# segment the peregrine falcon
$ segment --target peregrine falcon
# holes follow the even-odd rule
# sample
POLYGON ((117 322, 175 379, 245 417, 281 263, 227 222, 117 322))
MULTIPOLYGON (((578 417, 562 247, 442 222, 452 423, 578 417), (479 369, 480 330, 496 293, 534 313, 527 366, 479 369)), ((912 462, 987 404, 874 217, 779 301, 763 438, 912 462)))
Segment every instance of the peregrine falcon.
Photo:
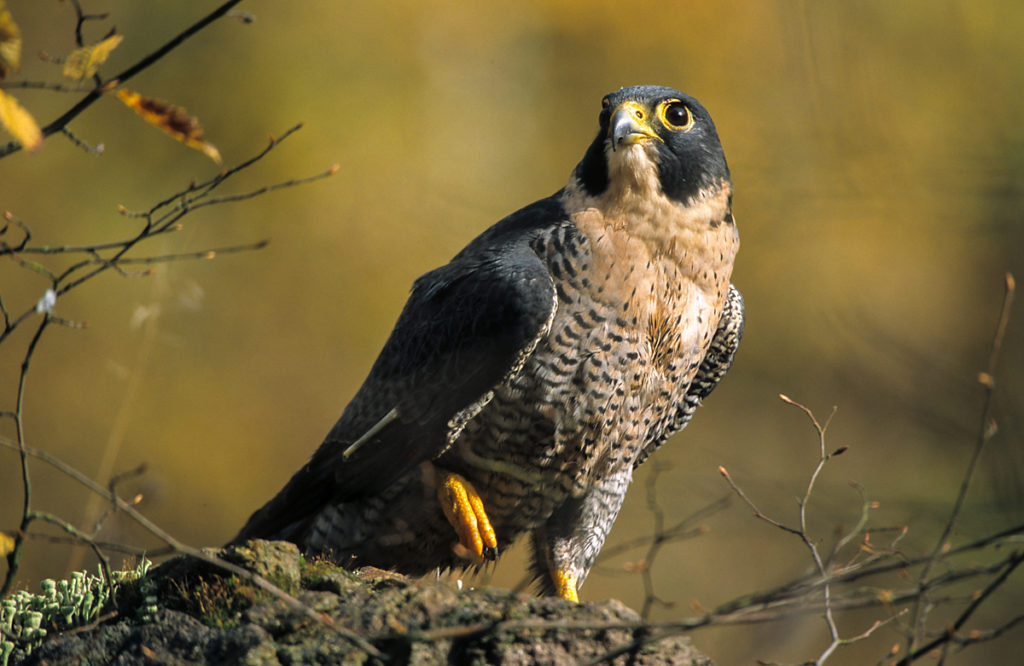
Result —
POLYGON ((619 511, 635 468, 687 421, 730 368, 744 328, 744 301, 730 279, 739 240, 733 215, 730 173, 711 117, 695 99, 669 87, 637 86, 613 92, 602 99, 598 132, 564 188, 505 217, 473 240, 447 264, 418 278, 392 332, 365 381, 312 458, 269 503, 254 513, 233 542, 257 538, 285 539, 344 564, 371 565, 415 575, 490 561, 525 533, 532 539, 533 566, 541 591, 574 601, 619 511))

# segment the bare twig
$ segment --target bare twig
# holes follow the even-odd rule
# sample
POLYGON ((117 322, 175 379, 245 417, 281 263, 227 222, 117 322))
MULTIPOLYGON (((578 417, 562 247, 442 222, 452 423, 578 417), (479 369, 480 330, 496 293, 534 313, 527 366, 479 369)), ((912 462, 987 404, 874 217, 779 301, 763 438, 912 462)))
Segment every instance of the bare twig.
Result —
POLYGON ((738 485, 732 479, 730 475, 724 466, 719 466, 718 471, 725 479, 730 487, 750 508, 753 512, 756 518, 786 532, 799 536, 801 535, 800 530, 783 524, 771 518, 762 512, 738 485))
POLYGON ((51 314, 53 305, 70 291, 108 270, 113 270, 124 276, 133 276, 122 269, 121 265, 152 264, 185 259, 210 258, 220 254, 263 248, 266 241, 198 251, 143 257, 127 256, 130 250, 161 233, 180 228, 180 219, 198 207, 249 199, 271 191, 311 182, 336 173, 337 166, 309 178, 294 179, 240 194, 217 197, 215 201, 207 200, 210 194, 228 179, 261 159, 286 138, 299 129, 298 125, 284 133, 281 139, 272 139, 265 148, 244 162, 219 174, 199 186, 192 185, 142 214, 143 228, 121 241, 90 246, 40 247, 30 246, 31 232, 26 224, 9 214, 5 216, 8 223, 1 231, 5 232, 12 223, 23 231, 23 237, 14 245, 0 239, 0 255, 11 255, 20 265, 46 277, 50 284, 46 299, 14 317, 3 307, 4 328, 0 335, 0 343, 4 342, 14 330, 38 313, 44 315, 23 357, 15 406, 13 410, 0 412, 0 417, 12 419, 15 423, 16 440, 0 439, 0 444, 20 453, 24 499, 21 524, 14 538, 14 544, 7 556, 8 570, 0 595, 10 590, 16 578, 24 542, 34 520, 56 524, 76 541, 91 547, 104 565, 104 571, 109 572, 109 565, 102 551, 104 545, 95 540, 96 533, 87 534, 57 516, 32 510, 31 478, 28 460, 30 456, 44 461, 87 487, 169 546, 172 551, 189 555, 237 575, 277 597, 289 606, 326 625, 370 655, 381 656, 375 647, 352 632, 336 626, 328 616, 313 610, 260 577, 237 566, 182 543, 150 521, 134 508, 133 504, 118 497, 112 486, 106 489, 55 457, 27 444, 22 415, 30 364, 43 333, 51 322, 78 326, 51 314), (23 257, 30 254, 49 255, 57 254, 83 257, 60 273, 55 273, 43 265, 23 257), (171 210, 162 210, 172 202, 179 204, 171 210))
POLYGON ((986 586, 981 593, 974 595, 969 605, 943 634, 929 642, 915 649, 898 662, 896 666, 907 666, 920 657, 930 652, 940 646, 944 648, 952 641, 955 634, 985 600, 989 598, 995 590, 999 588, 1024 560, 1024 553, 1016 552, 1010 558, 1002 572, 986 586))
MULTIPOLYGON (((112 585, 113 577, 109 559, 94 541, 91 535, 84 534, 72 525, 52 514, 38 511, 29 511, 28 516, 28 521, 40 520, 58 526, 81 543, 87 544, 99 560, 105 581, 113 591, 114 586, 112 585)), ((27 524, 23 531, 27 532, 27 524)))
MULTIPOLYGON (((826 445, 826 432, 836 411, 834 406, 824 422, 820 422, 809 408, 780 393, 780 399, 802 411, 809 419, 816 433, 818 442, 818 459, 812 471, 804 494, 798 501, 799 512, 798 517, 799 527, 794 528, 764 514, 731 477, 725 467, 719 467, 720 472, 731 488, 751 509, 756 517, 787 533, 797 536, 807 549, 813 561, 817 575, 812 585, 790 584, 762 597, 765 608, 777 607, 797 599, 802 604, 808 604, 808 595, 815 589, 820 589, 822 597, 820 607, 831 641, 813 663, 822 664, 829 659, 839 647, 868 637, 878 628, 893 618, 877 621, 865 631, 851 638, 841 638, 834 614, 836 607, 833 591, 836 575, 832 563, 835 557, 866 525, 871 503, 864 499, 862 489, 855 485, 862 498, 862 510, 860 519, 854 528, 840 538, 831 550, 827 560, 823 558, 815 541, 810 535, 808 527, 808 507, 818 480, 825 465, 831 458, 844 452, 845 446, 829 454, 826 445)), ((742 606, 732 612, 743 613, 748 609, 757 608, 756 604, 742 606)), ((862 568, 863 564, 851 563, 849 569, 862 568)))
POLYGON ((0 84, 0 89, 35 89, 66 93, 79 93, 91 91, 93 87, 81 85, 69 85, 44 81, 2 81, 0 84))
POLYGON ((16 400, 16 407, 13 414, 7 413, 14 419, 16 434, 16 449, 19 453, 23 490, 23 504, 22 519, 11 550, 7 555, 8 572, 3 584, 0 588, 0 597, 4 596, 13 586, 20 561, 21 552, 28 526, 32 522, 30 511, 32 497, 30 472, 28 462, 29 453, 25 438, 23 411, 26 382, 31 361, 40 339, 49 322, 48 315, 44 315, 29 345, 21 365, 16 400))
MULTIPOLYGON (((92 543, 104 551, 120 553, 140 557, 144 556, 154 558, 175 554, 174 548, 167 546, 152 548, 130 546, 124 543, 93 539, 92 543)), ((75 536, 53 535, 33 532, 28 534, 28 538, 37 541, 42 541, 55 544, 70 545, 81 545, 85 542, 75 536)))
MULTIPOLYGON (((271 138, 267 145, 253 156, 199 184, 193 184, 154 205, 148 210, 130 216, 141 218, 144 223, 140 230, 121 240, 90 245, 29 245, 32 230, 19 219, 9 213, 5 218, 25 233, 14 246, 0 239, 0 256, 11 255, 23 266, 43 275, 51 282, 54 295, 58 300, 94 277, 111 270, 125 277, 145 276, 150 272, 128 273, 121 266, 152 264, 194 259, 208 259, 220 255, 260 249, 266 245, 267 240, 198 251, 145 257, 133 257, 128 254, 141 244, 160 234, 178 230, 182 219, 198 208, 215 203, 221 204, 248 199, 273 191, 311 183, 330 176, 337 172, 337 165, 309 177, 288 180, 239 194, 217 197, 215 201, 209 201, 210 193, 234 176, 257 162, 303 126, 299 123, 286 131, 277 139, 271 138), (33 255, 77 255, 83 257, 56 274, 37 261, 24 258, 33 255)), ((4 308, 4 329, 0 333, 0 345, 16 329, 37 312, 34 305, 13 318, 4 308)))
MULTIPOLYGON (((45 138, 61 130, 70 122, 103 96, 112 84, 120 84, 125 82, 157 62, 185 41, 224 15, 242 0, 228 0, 198 21, 179 33, 165 44, 126 69, 102 85, 98 85, 77 103, 57 118, 41 129, 45 138)), ((0 159, 23 148, 19 142, 13 141, 0 148, 0 159)), ((81 40, 80 29, 83 15, 79 12, 78 34, 77 39, 81 40)))
POLYGON ((656 604, 666 607, 671 607, 673 603, 661 599, 655 592, 651 570, 654 564, 655 559, 663 544, 669 539, 664 530, 664 512, 658 502, 656 488, 657 480, 661 473, 668 468, 665 464, 656 463, 651 472, 646 484, 648 508, 654 518, 654 531, 649 548, 640 564, 639 568, 643 583, 645 596, 640 616, 645 620, 649 619, 650 610, 656 604))
MULTIPOLYGON (((732 494, 727 494, 714 501, 702 507, 669 527, 664 529, 661 538, 665 541, 676 541, 691 538, 706 533, 706 528, 699 522, 727 508, 732 502, 732 494)), ((599 555, 597 560, 599 564, 618 555, 637 548, 649 546, 656 538, 652 535, 645 535, 613 544, 604 548, 599 555)), ((605 566, 602 573, 619 573, 605 566)))
MULTIPOLYGON (((188 555, 242 578, 279 599, 290 607, 327 626, 372 656, 380 657, 381 653, 371 644, 361 637, 348 630, 337 626, 329 616, 312 609, 260 576, 248 570, 179 541, 139 512, 134 506, 100 485, 70 465, 42 450, 26 446, 19 447, 17 443, 0 436, 0 445, 24 451, 25 455, 39 459, 80 483, 93 492, 106 498, 139 525, 172 548, 175 552, 188 555)), ((56 518, 56 523, 88 544, 90 538, 56 518)), ((28 512, 28 521, 42 517, 28 512)))
POLYGON ((1011 629, 1024 622, 1024 614, 1019 614, 1003 624, 993 629, 985 631, 973 631, 967 636, 962 636, 955 634, 950 637, 950 640, 963 647, 982 642, 994 640, 1000 637, 1011 629))
POLYGON ((104 20, 109 16, 105 13, 101 14, 86 14, 82 8, 79 0, 71 0, 71 3, 76 13, 75 40, 78 47, 81 47, 85 44, 82 32, 82 28, 85 23, 92 20, 104 20))
POLYGON ((911 627, 906 640, 906 652, 912 654, 923 633, 925 619, 927 615, 925 608, 926 598, 924 592, 928 578, 935 563, 943 552, 949 547, 947 543, 962 510, 973 476, 974 470, 986 443, 996 433, 996 426, 992 415, 996 370, 1011 311, 1015 293, 1015 280, 1012 274, 1006 272, 1004 296, 992 342, 987 366, 985 371, 979 374, 979 380, 984 390, 984 399, 978 434, 949 517, 946 522, 942 532, 918 576, 919 586, 922 590, 922 597, 915 602, 912 614, 911 627))
MULTIPOLYGON (((109 501, 116 510, 122 512, 176 552, 191 556, 234 574, 274 595, 291 607, 326 625, 370 655, 380 657, 381 653, 363 638, 335 625, 329 617, 308 607, 259 576, 231 563, 182 543, 141 514, 132 503, 121 499, 115 491, 116 476, 105 489, 60 459, 27 444, 23 418, 26 382, 31 362, 43 333, 50 323, 78 324, 52 315, 51 310, 59 299, 75 288, 108 270, 132 277, 120 265, 161 263, 175 260, 213 257, 219 254, 262 248, 266 242, 158 256, 132 257, 127 254, 141 243, 159 234, 180 229, 180 219, 198 207, 250 199, 271 191, 311 182, 335 173, 337 167, 309 178, 295 179, 238 194, 231 194, 213 198, 209 194, 234 175, 254 164, 279 144, 280 140, 272 139, 265 148, 245 162, 222 172, 199 187, 192 186, 159 204, 140 216, 145 223, 142 228, 123 240, 111 243, 59 248, 30 246, 31 232, 27 225, 8 213, 0 230, 0 256, 10 255, 18 265, 43 275, 50 284, 45 296, 39 303, 14 317, 1 302, 4 326, 0 336, 0 343, 6 341, 12 332, 40 312, 42 319, 24 354, 14 409, 0 412, 0 417, 12 419, 15 423, 16 439, 0 438, 0 444, 20 453, 23 490, 22 520, 12 548, 7 554, 8 570, 0 595, 6 594, 14 584, 24 542, 34 520, 57 525, 76 542, 88 545, 97 554, 109 578, 109 566, 101 543, 94 538, 102 523, 97 523, 94 533, 88 534, 55 515, 33 510, 29 456, 42 460, 109 501), (24 256, 31 254, 77 256, 77 261, 60 273, 24 256), (8 242, 4 236, 11 227, 21 228, 23 234, 18 242, 8 242), (171 200, 177 204, 172 210, 160 211, 171 200), (162 217, 154 218, 159 210, 162 217)), ((95 85, 80 101, 42 129, 44 137, 61 131, 79 145, 94 151, 67 130, 67 124, 107 92, 150 66, 237 5, 242 0, 229 0, 112 79, 105 81, 97 74, 93 78, 95 85)), ((76 14, 75 41, 78 46, 85 45, 82 29, 86 22, 104 17, 85 13, 78 0, 70 0, 76 14)), ((0 158, 20 150, 21 144, 13 141, 0 149, 0 158)), ((23 87, 61 88, 24 83, 23 87)), ((282 138, 289 136, 300 127, 296 126, 286 131, 282 138)))
POLYGON ((68 129, 65 127, 61 129, 61 133, 65 136, 76 146, 80 148, 90 155, 98 156, 104 154, 105 148, 103 144, 91 145, 82 140, 68 129))

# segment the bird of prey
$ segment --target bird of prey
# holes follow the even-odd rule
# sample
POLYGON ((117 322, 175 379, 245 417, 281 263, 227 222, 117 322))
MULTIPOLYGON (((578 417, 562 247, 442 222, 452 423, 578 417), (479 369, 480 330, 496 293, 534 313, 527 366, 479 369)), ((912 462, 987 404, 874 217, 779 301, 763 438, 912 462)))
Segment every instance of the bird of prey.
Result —
POLYGON ((730 279, 739 240, 733 215, 730 173, 711 116, 695 99, 668 87, 636 86, 603 97, 597 135, 562 189, 505 217, 469 243, 449 263, 418 278, 392 332, 365 381, 312 458, 269 503, 254 513, 233 542, 254 538, 285 539, 346 564, 371 565, 415 575, 492 560, 520 536, 529 533, 540 591, 574 601, 618 513, 635 468, 672 434, 680 430, 730 367, 744 328, 743 300, 730 279))

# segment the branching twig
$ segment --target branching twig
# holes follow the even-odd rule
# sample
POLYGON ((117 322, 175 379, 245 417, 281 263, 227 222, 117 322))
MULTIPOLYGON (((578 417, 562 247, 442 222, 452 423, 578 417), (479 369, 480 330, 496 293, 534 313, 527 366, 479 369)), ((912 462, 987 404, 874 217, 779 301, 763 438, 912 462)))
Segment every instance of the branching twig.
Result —
MULTIPOLYGON (((662 541, 676 541, 698 536, 706 532, 706 528, 701 525, 701 521, 727 508, 732 503, 732 497, 730 493, 708 504, 682 519, 673 525, 663 530, 662 541)), ((653 535, 646 535, 613 544, 602 549, 597 559, 599 564, 618 555, 636 548, 649 546, 655 538, 653 535)), ((605 567, 602 572, 609 573, 612 569, 605 567)))
POLYGON ((61 133, 65 136, 76 146, 80 148, 90 155, 98 156, 103 154, 105 150, 104 144, 99 144, 94 146, 87 143, 81 139, 65 127, 61 129, 61 133))
MULTIPOLYGON (((176 48, 182 43, 224 15, 242 0, 228 0, 201 19, 181 32, 155 51, 144 57, 111 79, 93 89, 77 103, 57 118, 42 128, 43 137, 47 137, 63 129, 68 123, 79 115, 99 99, 112 87, 125 82, 154 64, 176 48)), ((19 142, 13 141, 0 148, 0 159, 23 148, 19 142)), ((83 16, 80 11, 76 31, 80 40, 80 30, 83 16)))
MULTIPOLYGON (((734 481, 724 467, 719 470, 731 488, 751 509, 756 517, 787 533, 798 536, 810 553, 815 565, 816 575, 813 579, 792 582, 775 590, 731 603, 719 608, 713 615, 728 614, 743 615, 760 610, 781 611, 794 610, 794 604, 806 606, 813 591, 820 589, 822 596, 819 606, 829 631, 830 643, 813 663, 822 664, 840 647, 867 637, 883 624, 893 620, 896 615, 876 622, 864 632, 851 638, 841 638, 833 612, 840 607, 847 607, 852 599, 836 599, 833 594, 834 586, 841 581, 849 581, 860 576, 877 575, 888 568, 871 566, 880 558, 872 556, 859 560, 854 558, 844 567, 835 568, 833 562, 842 549, 866 526, 871 503, 864 499, 862 490, 855 484, 862 497, 862 509, 861 516, 854 528, 838 539, 827 559, 823 559, 816 543, 809 535, 807 508, 824 465, 833 457, 845 451, 845 447, 827 454, 825 435, 829 424, 835 412, 835 407, 823 424, 819 422, 808 408, 781 394, 783 401, 798 408, 808 416, 818 437, 819 459, 810 477, 805 493, 799 501, 799 528, 793 528, 764 514, 734 481)), ((931 579, 922 576, 916 589, 898 595, 892 592, 876 596, 886 605, 893 605, 899 596, 919 604, 929 589, 944 587, 964 573, 956 571, 931 579)), ((896 554, 895 544, 906 533, 903 528, 889 547, 889 553, 896 554)), ((936 559, 934 554, 920 560, 927 570, 936 559)), ((893 568, 906 568, 910 563, 902 556, 893 568)), ((998 579, 987 589, 994 590, 1002 583, 998 579)), ((853 598, 854 606, 866 600, 853 598)), ((971 577, 979 573, 976 569, 966 574, 971 577)), ((1006 563, 1000 562, 999 569, 1006 563)), ((1011 561, 1011 568, 1017 565, 1011 561)))
POLYGON ((1024 553, 1015 552, 1010 558, 1002 572, 994 579, 978 595, 972 595, 972 601, 968 606, 943 634, 929 642, 915 649, 898 662, 896 666, 907 666, 920 657, 930 652, 940 646, 944 648, 952 641, 956 633, 984 601, 989 598, 994 591, 1000 587, 1013 572, 1024 560, 1024 553))
MULTIPOLYGON (((181 542, 158 526, 138 511, 134 506, 100 485, 78 470, 45 451, 31 447, 20 447, 6 438, 0 437, 0 446, 23 451, 27 455, 43 461, 83 485, 91 491, 106 498, 139 525, 172 548, 175 552, 188 555, 242 578, 279 599, 290 607, 327 626, 372 656, 380 657, 381 653, 362 637, 336 625, 330 617, 312 609, 260 576, 248 570, 181 542)), ((79 532, 59 519, 55 519, 49 522, 55 522, 67 531, 86 543, 90 543, 90 537, 79 532)), ((43 517, 30 512, 27 516, 27 522, 43 517)))
POLYGON ((25 438, 23 411, 26 383, 31 360, 43 333, 49 322, 48 314, 45 314, 29 344, 21 366, 17 391, 15 412, 9 414, 15 422, 16 439, 16 449, 19 453, 23 487, 23 504, 22 519, 11 550, 7 555, 8 573, 0 590, 0 598, 12 588, 20 561, 21 551, 28 527, 32 520, 30 516, 32 495, 31 490, 31 480, 28 462, 29 453, 25 438))
POLYGON ((669 539, 664 530, 664 512, 657 500, 656 486, 659 475, 668 468, 665 464, 656 463, 647 479, 647 502, 648 508, 654 518, 654 533, 647 551, 639 566, 644 588, 645 596, 640 616, 645 620, 649 619, 649 615, 653 605, 657 604, 670 608, 673 604, 660 598, 655 592, 651 571, 655 559, 663 544, 669 539))
MULTIPOLYGON (((32 230, 23 222, 9 213, 6 218, 25 232, 17 244, 11 245, 0 238, 0 256, 11 255, 25 267, 46 276, 57 299, 61 299, 71 291, 100 274, 112 270, 125 277, 138 277, 149 273, 127 273, 120 267, 135 264, 153 264, 179 260, 212 258, 219 254, 226 254, 263 248, 267 241, 208 249, 196 252, 140 257, 127 256, 134 248, 160 234, 178 230, 182 219, 200 207, 249 199, 269 192, 311 183, 337 173, 337 165, 307 178, 292 179, 235 195, 228 195, 209 200, 210 193, 243 170, 253 165, 302 127, 298 123, 276 139, 272 138, 264 148, 245 161, 199 184, 193 184, 156 204, 145 212, 126 214, 143 220, 142 228, 130 236, 121 240, 87 245, 29 245, 32 230), (22 258, 30 255, 82 255, 81 259, 57 274, 36 261, 22 258)), ((4 309, 5 326, 0 335, 0 345, 16 329, 36 313, 36 306, 31 306, 14 318, 4 309)))
POLYGON ((1003 300, 991 347, 987 366, 985 371, 979 374, 979 380, 984 390, 984 399, 978 434, 957 495, 950 514, 941 534, 923 567, 918 577, 919 586, 922 590, 921 598, 916 601, 913 608, 910 630, 906 640, 906 653, 916 653, 915 647, 922 636, 926 616, 925 607, 926 596, 924 592, 928 578, 934 565, 944 550, 948 549, 947 540, 952 533, 963 507, 973 476, 974 470, 985 445, 996 432, 996 425, 992 415, 996 370, 1015 295, 1015 278, 1008 272, 1005 276, 1005 288, 1003 300))
MULTIPOLYGON (((134 276, 120 267, 130 265, 146 265, 186 259, 211 258, 217 255, 263 248, 267 241, 191 252, 135 257, 128 253, 138 245, 160 234, 179 229, 181 219, 197 208, 253 198, 262 194, 319 180, 336 172, 337 166, 309 178, 293 179, 247 192, 213 198, 208 195, 229 179, 260 160, 302 125, 297 125, 284 133, 280 139, 271 139, 265 148, 249 159, 198 185, 194 184, 161 202, 139 216, 144 222, 142 229, 120 241, 84 246, 30 246, 32 235, 28 226, 10 214, 5 215, 7 223, 0 231, 0 256, 9 255, 20 265, 46 277, 50 284, 46 298, 16 316, 11 315, 6 305, 2 309, 4 326, 0 336, 0 344, 8 339, 12 332, 38 313, 44 315, 24 354, 14 409, 0 412, 0 418, 11 418, 15 424, 16 440, 0 439, 0 444, 20 453, 24 496, 22 518, 13 546, 7 554, 8 569, 0 595, 7 594, 16 579, 22 550, 32 522, 41 521, 57 525, 76 541, 91 547, 109 572, 109 566, 102 550, 108 545, 95 540, 96 532, 87 534, 55 515, 32 510, 31 478, 28 460, 30 456, 46 462, 110 501, 115 509, 124 513, 166 544, 174 552, 186 554, 228 571, 275 595, 290 606, 325 624, 369 654, 379 656, 379 651, 359 636, 334 625, 330 618, 311 609, 257 575, 182 543, 140 514, 132 504, 118 497, 113 487, 106 489, 46 452, 27 445, 23 418, 27 379, 31 362, 43 333, 51 322, 75 325, 52 314, 50 309, 67 293, 106 271, 113 270, 124 276, 134 276), (58 274, 25 255, 77 256, 82 257, 58 274), (2 236, 13 225, 23 231, 22 236, 15 244, 5 241, 2 236)), ((237 2, 228 2, 207 18, 211 20, 237 2)), ((168 49, 164 48, 142 63, 149 64, 168 49)), ((178 42, 202 26, 197 25, 179 37, 178 42)), ((73 115, 66 115, 64 121, 70 120, 73 115)))
POLYGON ((725 479, 730 487, 748 506, 753 511, 755 518, 763 521, 783 531, 799 536, 801 535, 800 530, 783 524, 771 518, 762 512, 746 494, 733 480, 724 466, 719 466, 718 471, 725 479))
MULTIPOLYGON (((142 257, 127 256, 135 247, 159 234, 179 229, 181 219, 197 208, 253 198, 271 191, 311 182, 335 173, 338 167, 309 178, 291 180, 238 194, 210 197, 211 193, 233 176, 260 160, 281 142, 272 139, 266 147, 248 160, 221 173, 199 186, 192 185, 139 216, 145 222, 141 229, 121 241, 85 246, 56 248, 30 246, 31 234, 29 227, 9 213, 0 229, 0 257, 9 256, 19 265, 44 275, 50 283, 43 299, 17 316, 12 316, 7 306, 0 302, 4 325, 0 335, 0 343, 8 340, 11 333, 36 314, 42 314, 42 319, 23 356, 14 410, 0 412, 0 417, 14 420, 16 437, 13 441, 0 436, 0 444, 20 454, 23 489, 23 507, 21 523, 7 556, 8 570, 0 595, 7 594, 15 581, 22 549, 32 523, 38 521, 57 525, 73 539, 92 548, 109 576, 109 566, 101 544, 94 538, 102 523, 97 524, 93 534, 87 534, 54 514, 32 510, 32 488, 28 457, 40 459, 82 484, 95 494, 107 498, 115 509, 125 514, 176 552, 186 554, 238 576, 279 598, 289 606, 326 625, 370 655, 380 657, 381 653, 363 638, 335 625, 329 617, 308 607, 259 576, 231 563, 182 543, 141 514, 132 503, 121 499, 115 491, 116 477, 106 489, 69 465, 42 450, 28 445, 24 425, 25 388, 31 362, 43 333, 50 322, 74 324, 50 314, 58 300, 72 290, 109 269, 130 277, 120 266, 134 264, 152 264, 191 258, 208 258, 219 254, 262 248, 266 241, 209 250, 142 257), (32 254, 72 256, 78 259, 60 273, 24 256, 32 254), (13 225, 23 230, 19 242, 9 242, 3 237, 13 225), (175 206, 163 211, 173 201, 175 206)), ((81 100, 42 129, 43 137, 62 131, 73 141, 94 152, 67 130, 66 125, 107 92, 151 66, 186 40, 225 14, 242 0, 229 0, 115 77, 105 81, 96 73, 93 77, 94 87, 81 100)), ((86 22, 103 17, 85 13, 78 0, 70 0, 76 14, 75 41, 80 48, 86 44, 81 30, 86 22)), ((21 149, 17 141, 0 148, 0 159, 21 149)), ((25 83, 22 87, 63 88, 25 83)), ((298 130, 297 125, 284 133, 284 138, 298 130)))

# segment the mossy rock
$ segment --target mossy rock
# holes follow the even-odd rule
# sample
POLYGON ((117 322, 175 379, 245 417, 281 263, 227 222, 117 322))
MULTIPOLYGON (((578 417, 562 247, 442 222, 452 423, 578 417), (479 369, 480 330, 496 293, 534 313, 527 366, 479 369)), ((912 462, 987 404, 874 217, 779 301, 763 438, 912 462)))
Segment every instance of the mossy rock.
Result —
POLYGON ((149 590, 155 590, 158 610, 143 617, 132 605, 140 600, 126 598, 116 618, 93 628, 52 636, 29 656, 15 653, 12 663, 195 664, 506 664, 510 665, 585 663, 632 645, 628 652, 602 663, 621 664, 665 664, 710 666, 713 662, 689 645, 687 637, 673 636, 650 643, 636 613, 617 601, 575 604, 556 598, 538 598, 496 589, 460 589, 438 581, 412 579, 370 568, 349 572, 322 561, 307 562, 290 543, 253 541, 244 546, 209 552, 265 576, 296 597, 306 608, 297 608, 235 576, 226 575, 193 558, 175 558, 153 571, 149 590))

